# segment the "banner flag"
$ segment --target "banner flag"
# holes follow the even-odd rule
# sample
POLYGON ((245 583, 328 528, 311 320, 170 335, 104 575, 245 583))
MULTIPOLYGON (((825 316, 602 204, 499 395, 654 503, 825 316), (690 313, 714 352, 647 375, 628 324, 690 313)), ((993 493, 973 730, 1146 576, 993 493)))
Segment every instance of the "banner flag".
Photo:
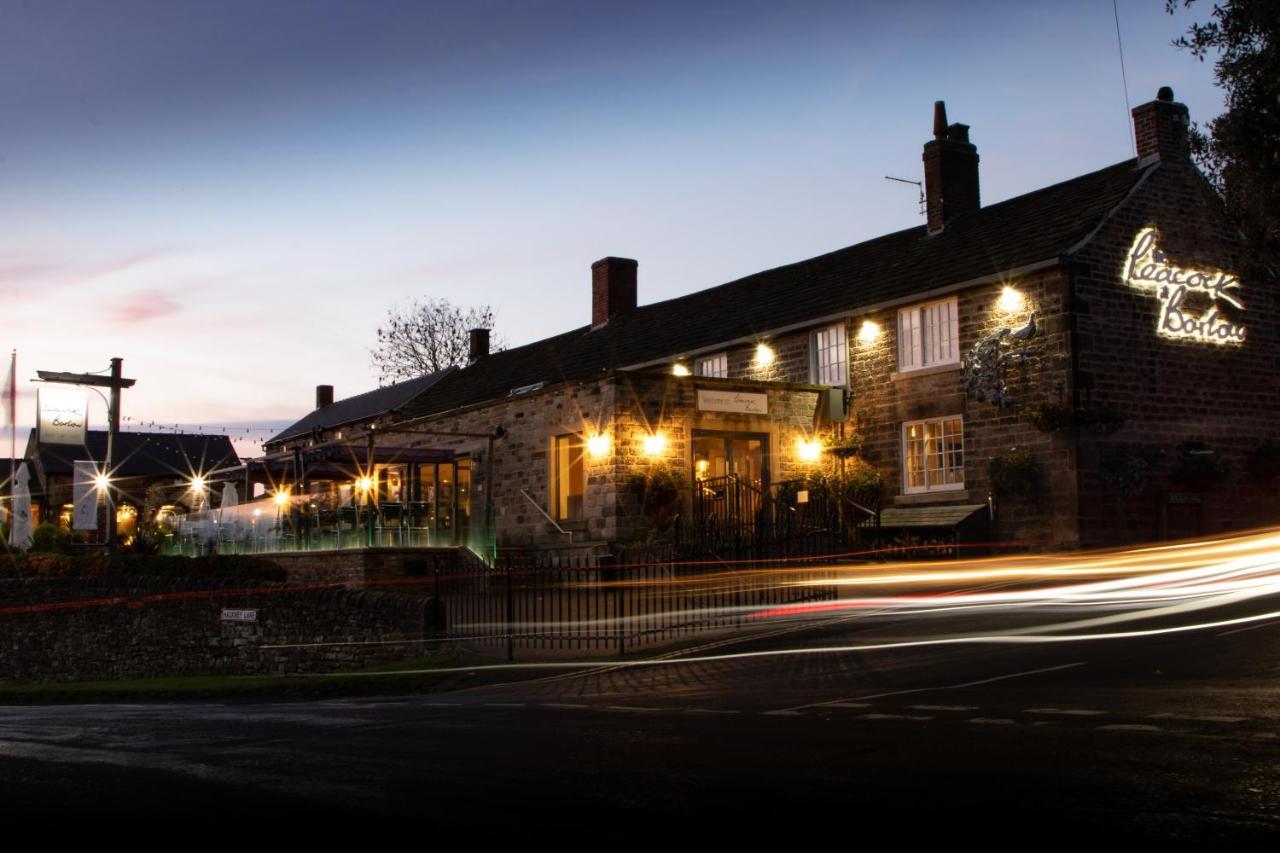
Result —
POLYGON ((98 508, 100 493, 97 484, 98 466, 94 461, 74 461, 73 466, 73 480, 72 487, 74 510, 72 527, 76 530, 96 530, 98 525, 98 508))

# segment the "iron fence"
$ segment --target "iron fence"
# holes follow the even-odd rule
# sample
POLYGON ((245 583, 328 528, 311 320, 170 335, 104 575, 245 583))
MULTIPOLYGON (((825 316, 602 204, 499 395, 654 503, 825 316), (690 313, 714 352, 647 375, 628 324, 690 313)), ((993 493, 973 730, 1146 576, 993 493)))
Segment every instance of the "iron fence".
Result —
POLYGON ((477 560, 447 564, 439 562, 430 568, 430 589, 438 604, 437 638, 473 648, 504 654, 511 660, 523 654, 569 650, 624 655, 704 632, 760 624, 773 608, 832 600, 836 593, 830 561, 812 557, 731 559, 692 559, 672 546, 607 554, 542 552, 536 553, 501 553, 492 565, 477 560))

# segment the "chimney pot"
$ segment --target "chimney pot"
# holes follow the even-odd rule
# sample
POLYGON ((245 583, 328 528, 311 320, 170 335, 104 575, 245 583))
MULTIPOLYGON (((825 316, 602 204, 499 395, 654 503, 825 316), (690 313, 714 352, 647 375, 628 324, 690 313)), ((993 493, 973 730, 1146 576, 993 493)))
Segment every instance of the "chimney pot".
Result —
POLYGON ((935 139, 945 139, 947 126, 945 102, 940 100, 935 102, 934 109, 934 123, 933 131, 935 139))
POLYGON ((637 306, 637 277, 638 261, 631 259, 610 256, 592 263, 592 327, 597 328, 604 325, 610 318, 633 312, 637 306))
POLYGON ((490 341, 490 330, 485 328, 469 329, 469 364, 473 364, 489 355, 490 341))
POLYGON ((316 385, 316 408, 319 409, 333 404, 334 400, 334 386, 330 385, 316 385))

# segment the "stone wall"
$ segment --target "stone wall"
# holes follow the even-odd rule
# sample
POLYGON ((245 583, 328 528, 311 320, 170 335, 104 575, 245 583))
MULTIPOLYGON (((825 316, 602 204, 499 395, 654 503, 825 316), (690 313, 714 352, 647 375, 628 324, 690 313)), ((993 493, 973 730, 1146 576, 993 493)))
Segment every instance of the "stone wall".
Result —
POLYGON ((184 676, 313 673, 350 670, 411 659, 424 653, 423 634, 435 627, 435 604, 429 599, 343 589, 296 589, 277 583, 237 581, 145 578, 0 579, 0 682, 60 682, 184 676), (223 609, 256 610, 257 622, 223 621, 223 609))
POLYGON ((1112 437, 1081 437, 1081 528, 1085 543, 1174 538, 1273 523, 1280 517, 1278 483, 1258 480, 1250 469, 1248 455, 1263 439, 1280 439, 1280 291, 1273 275, 1252 265, 1222 215, 1219 201, 1198 172, 1184 161, 1162 163, 1078 255, 1073 280, 1077 327, 1076 346, 1082 396, 1118 407, 1127 418, 1127 425, 1112 437), (1189 315, 1202 315, 1215 305, 1223 316, 1248 328, 1246 340, 1235 345, 1159 336, 1160 304, 1156 286, 1138 288, 1126 282, 1126 257, 1139 230, 1149 227, 1160 230, 1158 247, 1169 254, 1169 263, 1181 268, 1231 272, 1239 277, 1241 286, 1231 291, 1244 310, 1199 293, 1190 293, 1184 306, 1189 315), (1109 446, 1147 447, 1162 454, 1141 492, 1125 498, 1108 489, 1099 477, 1109 446), (1227 460, 1233 471, 1227 480, 1205 490, 1170 480, 1183 442, 1200 442, 1227 460))

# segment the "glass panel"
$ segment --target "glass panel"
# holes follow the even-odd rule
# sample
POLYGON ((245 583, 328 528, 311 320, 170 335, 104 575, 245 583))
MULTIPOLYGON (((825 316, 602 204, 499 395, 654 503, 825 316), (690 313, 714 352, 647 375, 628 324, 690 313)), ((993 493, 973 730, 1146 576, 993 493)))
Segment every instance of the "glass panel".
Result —
POLYGON ((763 474, 763 442, 758 439, 733 439, 732 444, 732 450, 733 472, 743 481, 750 483, 758 488, 762 486, 763 474))
POLYGON ((457 461, 457 497, 456 520, 456 542, 465 543, 469 533, 471 517, 471 501, 472 479, 471 460, 467 459, 457 461))
POLYGON ((695 436, 693 441, 694 469, 696 479, 708 479, 722 477, 729 473, 729 461, 726 440, 721 436, 695 436))
POLYGON ((418 517, 416 521, 417 526, 431 530, 435 528, 436 522, 436 504, 437 492, 436 475, 438 466, 434 464, 424 464, 419 467, 419 500, 418 517))
POLYGON ((555 515, 558 520, 580 520, 583 516, 583 502, 585 487, 585 475, 583 455, 584 445, 581 437, 577 435, 568 435, 555 437, 553 453, 554 457, 555 515))
POLYGON ((452 530, 454 517, 455 477, 452 464, 439 464, 437 468, 436 530, 445 533, 452 530))

